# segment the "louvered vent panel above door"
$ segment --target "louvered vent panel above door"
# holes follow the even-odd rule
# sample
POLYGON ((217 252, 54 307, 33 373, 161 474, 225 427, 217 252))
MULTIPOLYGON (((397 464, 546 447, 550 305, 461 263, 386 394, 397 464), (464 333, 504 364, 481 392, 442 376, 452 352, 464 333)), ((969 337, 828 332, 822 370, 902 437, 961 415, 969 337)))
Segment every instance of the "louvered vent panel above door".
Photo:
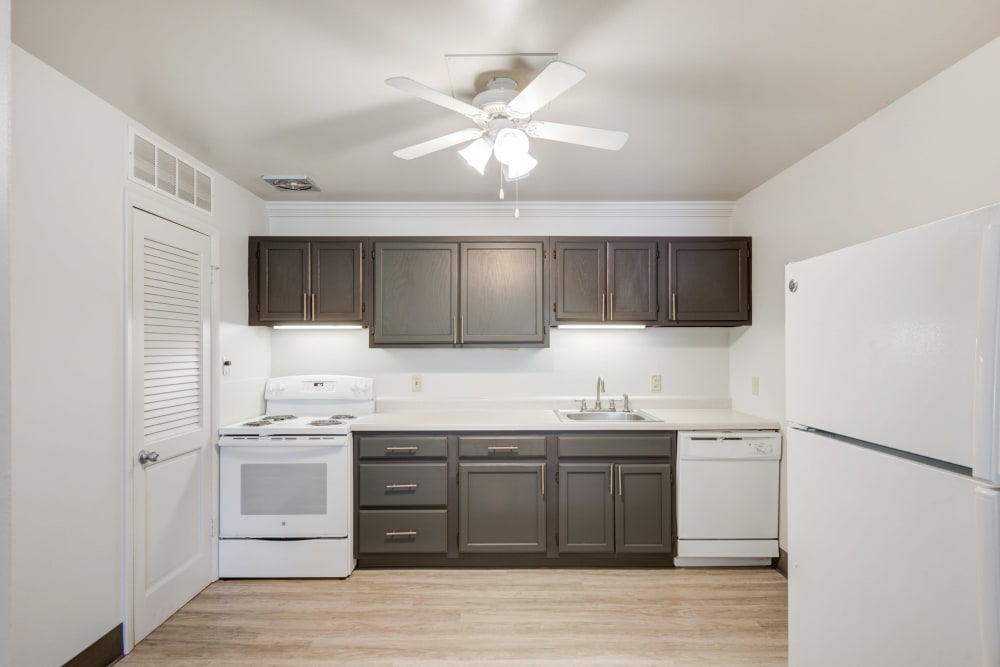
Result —
POLYGON ((144 437, 156 439, 177 435, 199 428, 204 417, 202 413, 204 359, 203 354, 203 314, 205 309, 202 261, 198 254, 146 238, 144 242, 143 269, 143 299, 144 319, 143 342, 143 411, 144 437))

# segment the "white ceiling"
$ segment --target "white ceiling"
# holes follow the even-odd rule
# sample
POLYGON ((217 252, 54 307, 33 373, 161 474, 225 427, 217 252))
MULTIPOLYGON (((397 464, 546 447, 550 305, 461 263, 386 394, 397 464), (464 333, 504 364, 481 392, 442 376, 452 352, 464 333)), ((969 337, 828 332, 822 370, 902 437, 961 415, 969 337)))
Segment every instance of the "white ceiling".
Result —
POLYGON ((483 178, 450 149, 408 162, 392 156, 393 150, 471 126, 461 115, 408 96, 382 83, 388 76, 405 75, 446 93, 469 96, 475 83, 467 67, 448 66, 447 54, 553 53, 589 72, 584 80, 534 116, 539 119, 627 131, 631 140, 617 153, 535 139, 531 150, 540 164, 520 185, 520 199, 543 201, 732 200, 750 190, 1000 34, 1000 0, 474 0, 85 0, 12 0, 12 40, 212 168, 267 200, 408 201, 488 201, 496 197, 498 177, 494 161, 483 178), (307 173, 323 191, 289 195, 273 189, 259 178, 262 174, 307 173))

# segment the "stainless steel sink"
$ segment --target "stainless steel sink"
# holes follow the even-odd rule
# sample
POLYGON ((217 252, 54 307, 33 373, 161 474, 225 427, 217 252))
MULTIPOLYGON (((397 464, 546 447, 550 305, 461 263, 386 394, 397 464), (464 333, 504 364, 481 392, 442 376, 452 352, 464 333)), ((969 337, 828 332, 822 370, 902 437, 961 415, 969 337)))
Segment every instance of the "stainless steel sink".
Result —
POLYGON ((569 409, 555 411, 560 420, 564 421, 581 422, 613 423, 630 422, 657 422, 662 420, 640 410, 634 410, 629 412, 593 411, 582 411, 569 409))

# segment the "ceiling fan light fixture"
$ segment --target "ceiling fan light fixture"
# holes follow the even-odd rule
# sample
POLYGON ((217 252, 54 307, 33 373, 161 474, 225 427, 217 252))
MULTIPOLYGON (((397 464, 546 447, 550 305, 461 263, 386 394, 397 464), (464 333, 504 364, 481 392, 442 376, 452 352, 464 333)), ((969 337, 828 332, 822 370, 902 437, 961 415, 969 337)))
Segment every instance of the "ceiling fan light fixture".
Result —
POLYGON ((528 155, 529 141, 525 132, 519 129, 507 127, 499 130, 494 139, 493 152, 498 161, 505 165, 510 165, 528 155))
POLYGON ((458 152, 467 163, 477 171, 480 175, 484 175, 486 166, 492 154, 493 150, 491 143, 486 138, 480 137, 458 152))
POLYGON ((537 164, 537 160, 527 153, 525 153, 504 166, 504 171, 506 180, 511 181, 515 181, 525 177, 530 173, 537 164))

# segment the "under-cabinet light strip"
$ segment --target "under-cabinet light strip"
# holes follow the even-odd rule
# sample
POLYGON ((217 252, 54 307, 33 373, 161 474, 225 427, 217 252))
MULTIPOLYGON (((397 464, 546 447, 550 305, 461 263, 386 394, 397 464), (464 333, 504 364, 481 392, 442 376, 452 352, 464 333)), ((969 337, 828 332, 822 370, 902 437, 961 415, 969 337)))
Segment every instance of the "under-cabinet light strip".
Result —
POLYGON ((359 330, 364 328, 360 325, 275 325, 273 329, 304 330, 359 330))

